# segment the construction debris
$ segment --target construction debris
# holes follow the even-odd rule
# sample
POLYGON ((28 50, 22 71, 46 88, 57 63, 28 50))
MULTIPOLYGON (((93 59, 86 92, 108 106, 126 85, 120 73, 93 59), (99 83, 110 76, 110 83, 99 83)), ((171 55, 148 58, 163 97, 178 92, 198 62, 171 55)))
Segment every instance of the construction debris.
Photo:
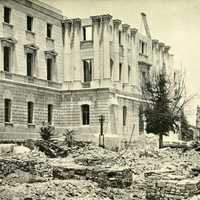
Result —
POLYGON ((30 151, 24 151, 16 153, 15 151, 0 154, 0 170, 1 174, 0 181, 0 189, 4 195, 1 186, 5 188, 6 193, 10 193, 5 199, 12 199, 9 195, 18 196, 19 194, 19 199, 47 199, 45 190, 49 193, 54 193, 47 198, 50 199, 98 199, 127 199, 140 200, 145 199, 146 193, 148 189, 144 174, 150 171, 163 169, 173 171, 173 176, 190 178, 199 177, 200 171, 200 157, 199 152, 194 149, 186 150, 179 148, 168 148, 158 149, 156 137, 152 135, 142 135, 137 141, 133 141, 129 147, 116 152, 98 147, 92 144, 80 143, 73 141, 73 146, 69 148, 62 142, 54 141, 52 146, 48 143, 46 147, 52 149, 56 158, 51 158, 33 146, 30 151), (79 183, 84 183, 94 189, 79 187, 79 183), (75 181, 78 185, 75 184, 75 189, 70 189, 69 183, 75 181), (68 194, 68 189, 75 191, 73 195, 68 194), (63 148, 67 153, 61 157, 63 148), (25 192, 18 193, 20 190, 25 192), (63 188, 67 188, 65 192, 63 188), (128 196, 124 194, 128 192, 128 196))

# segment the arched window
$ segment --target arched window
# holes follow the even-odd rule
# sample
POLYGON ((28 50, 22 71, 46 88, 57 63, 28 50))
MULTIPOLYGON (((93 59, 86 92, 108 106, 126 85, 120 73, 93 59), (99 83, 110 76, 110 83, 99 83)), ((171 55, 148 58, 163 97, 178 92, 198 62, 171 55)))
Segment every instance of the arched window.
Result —
POLYGON ((125 106, 123 106, 123 126, 126 126, 127 112, 127 107, 125 106))
POLYGON ((89 105, 85 104, 81 106, 82 116, 82 124, 85 125, 89 125, 90 123, 90 110, 89 105))

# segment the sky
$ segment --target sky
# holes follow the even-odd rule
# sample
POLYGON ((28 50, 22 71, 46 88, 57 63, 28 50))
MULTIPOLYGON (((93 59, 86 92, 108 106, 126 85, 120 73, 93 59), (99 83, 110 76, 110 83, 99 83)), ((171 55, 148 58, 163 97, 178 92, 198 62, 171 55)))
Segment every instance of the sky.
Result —
POLYGON ((46 3, 61 10, 64 16, 71 18, 87 18, 90 16, 102 14, 111 14, 115 20, 115 18, 120 19, 124 23, 130 24, 134 28, 142 29, 142 23, 140 13, 145 12, 146 14, 152 38, 163 42, 167 45, 172 46, 170 51, 174 56, 174 60, 175 68, 181 68, 185 70, 186 74, 186 84, 188 97, 189 95, 196 95, 186 108, 186 112, 189 121, 193 124, 195 124, 196 107, 200 102, 200 62, 200 0, 40 0, 46 3))

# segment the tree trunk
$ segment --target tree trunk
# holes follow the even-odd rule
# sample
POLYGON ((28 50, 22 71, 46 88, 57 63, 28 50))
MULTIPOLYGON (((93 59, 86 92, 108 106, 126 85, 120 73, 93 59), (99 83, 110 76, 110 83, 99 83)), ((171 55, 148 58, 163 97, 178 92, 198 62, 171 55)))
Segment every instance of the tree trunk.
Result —
POLYGON ((163 134, 161 132, 159 135, 159 149, 163 148, 163 134))

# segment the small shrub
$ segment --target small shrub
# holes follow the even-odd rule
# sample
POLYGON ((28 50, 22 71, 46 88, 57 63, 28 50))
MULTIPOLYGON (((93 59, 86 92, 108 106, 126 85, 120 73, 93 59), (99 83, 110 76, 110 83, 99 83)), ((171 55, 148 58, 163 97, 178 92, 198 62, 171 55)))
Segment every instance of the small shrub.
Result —
POLYGON ((67 147, 71 147, 73 144, 73 135, 74 131, 70 129, 66 129, 64 133, 63 134, 65 137, 65 143, 69 146, 67 147))
POLYGON ((53 135, 54 135, 55 131, 55 127, 53 126, 47 125, 43 125, 40 129, 40 135, 43 140, 50 141, 51 140, 53 135))

